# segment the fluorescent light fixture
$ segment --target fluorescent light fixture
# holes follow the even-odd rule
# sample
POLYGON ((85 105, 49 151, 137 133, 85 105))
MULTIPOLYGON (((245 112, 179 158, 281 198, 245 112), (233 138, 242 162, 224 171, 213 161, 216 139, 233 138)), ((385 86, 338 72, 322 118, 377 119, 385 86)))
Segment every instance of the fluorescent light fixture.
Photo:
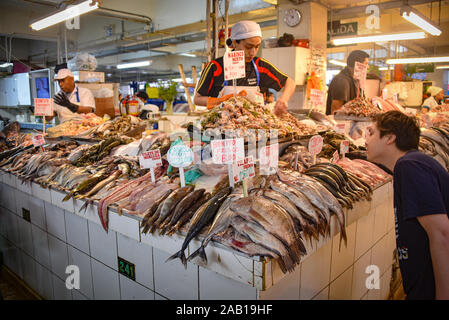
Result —
POLYGON ((340 38, 334 38, 331 42, 335 45, 344 45, 360 43, 381 42, 393 41, 400 40, 424 39, 426 36, 424 32, 410 32, 406 33, 386 34, 380 35, 360 36, 340 38))
POLYGON ((151 60, 147 60, 145 61, 135 62, 131 63, 119 64, 117 65, 117 69, 123 69, 132 68, 148 66, 151 64, 151 60))
POLYGON ((0 68, 5 68, 13 66, 13 63, 2 63, 4 64, 0 64, 0 68))
POLYGON ((190 57, 196 57, 196 55, 194 54, 184 53, 182 53, 178 55, 180 55, 190 57))
POLYGON ((389 59, 385 62, 388 64, 399 64, 420 63, 432 63, 445 62, 449 62, 449 56, 444 56, 446 57, 433 57, 413 58, 392 59, 389 59))
POLYGON ((436 26, 432 23, 425 17, 417 11, 412 8, 408 6, 406 6, 401 9, 401 15, 403 18, 417 26, 430 34, 435 36, 439 36, 442 32, 441 29, 436 26))
POLYGON ((71 6, 63 10, 53 14, 49 16, 39 20, 31 24, 31 28, 34 30, 40 30, 59 23, 63 21, 69 20, 81 15, 89 12, 99 8, 97 1, 94 5, 90 5, 91 0, 87 0, 79 4, 71 6))
POLYGON ((345 67, 348 65, 345 62, 337 60, 332 59, 328 61, 330 62, 329 63, 340 66, 345 67))
POLYGON ((436 69, 449 69, 449 65, 444 65, 442 66, 437 66, 436 69))
POLYGON ((387 67, 381 67, 380 66, 379 71, 386 71, 390 69, 387 67))

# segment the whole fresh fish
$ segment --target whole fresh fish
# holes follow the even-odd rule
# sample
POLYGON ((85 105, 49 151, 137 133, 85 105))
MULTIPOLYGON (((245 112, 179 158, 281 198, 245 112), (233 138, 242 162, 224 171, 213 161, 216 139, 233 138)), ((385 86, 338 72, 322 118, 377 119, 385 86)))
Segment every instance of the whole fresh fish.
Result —
POLYGON ((206 203, 208 204, 203 211, 198 211, 193 217, 188 230, 187 235, 182 245, 181 250, 169 257, 166 262, 173 259, 180 258, 186 269, 187 267, 187 261, 184 252, 190 242, 207 224, 213 220, 219 208, 225 200, 232 190, 231 186, 221 190, 206 203))
POLYGON ((209 193, 204 193, 202 197, 189 208, 179 219, 174 226, 172 226, 170 230, 165 234, 170 235, 171 235, 175 233, 176 232, 187 223, 197 211, 201 210, 202 206, 206 206, 208 201, 211 199, 212 195, 209 193))
POLYGON ((150 232, 154 232, 155 229, 159 228, 159 227, 169 215, 173 213, 176 206, 185 196, 193 191, 194 187, 192 186, 186 186, 179 189, 174 192, 165 200, 161 209, 159 217, 155 221, 150 228, 150 232))
POLYGON ((158 208, 160 207, 162 202, 172 193, 173 189, 169 189, 154 201, 150 208, 148 209, 143 218, 140 225, 140 228, 144 228, 142 232, 143 233, 147 233, 149 229, 152 226, 149 223, 150 218, 154 215, 157 210, 161 210, 158 208))
POLYGON ((205 253, 205 248, 215 235, 224 231, 230 226, 232 219, 236 212, 230 209, 231 202, 232 202, 234 198, 228 197, 224 202, 218 211, 212 224, 208 231, 207 235, 202 241, 200 248, 191 254, 187 259, 187 261, 191 261, 194 258, 199 255, 203 261, 203 262, 207 264, 207 257, 205 253))
POLYGON ((188 208, 204 194, 205 190, 206 189, 198 189, 185 196, 176 206, 174 210, 174 213, 172 214, 170 219, 166 219, 160 226, 161 234, 165 233, 166 229, 172 226, 178 221, 180 217, 188 208))
POLYGON ((76 199, 80 199, 87 198, 96 193, 112 181, 118 178, 122 173, 120 170, 115 170, 109 177, 99 182, 88 192, 84 194, 76 195, 75 197, 76 199))

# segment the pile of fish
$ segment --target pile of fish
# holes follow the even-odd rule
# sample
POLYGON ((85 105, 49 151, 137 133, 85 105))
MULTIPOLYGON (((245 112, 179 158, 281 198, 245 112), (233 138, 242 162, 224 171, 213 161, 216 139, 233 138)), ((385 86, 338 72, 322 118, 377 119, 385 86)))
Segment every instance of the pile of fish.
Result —
POLYGON ((125 145, 122 145, 118 147, 113 149, 111 155, 118 156, 138 156, 147 151, 152 150, 159 149, 162 156, 166 154, 171 145, 170 139, 165 132, 155 132, 147 135, 144 134, 142 138, 134 141, 125 145))
POLYGON ((360 97, 360 98, 349 101, 342 106, 339 110, 335 112, 335 119, 340 118, 347 116, 350 116, 366 118, 373 116, 381 112, 378 107, 373 106, 373 104, 364 97, 360 97))
POLYGON ((433 112, 449 112, 449 104, 444 104, 442 105, 438 105, 434 107, 432 107, 430 111, 433 112))
POLYGON ((405 111, 403 107, 400 104, 396 103, 395 103, 389 99, 385 99, 385 100, 379 97, 376 97, 372 98, 373 105, 380 105, 380 107, 383 112, 394 111, 398 111, 403 112, 405 111))
POLYGON ((120 137, 123 139, 123 135, 130 136, 137 136, 143 132, 146 126, 144 121, 137 117, 131 116, 119 116, 121 117, 116 117, 112 120, 106 122, 96 128, 94 132, 88 136, 99 139, 107 139, 113 137, 120 137))
POLYGON ((109 138, 100 142, 89 147, 81 147, 77 150, 70 157, 72 164, 78 167, 89 165, 101 160, 110 154, 113 148, 122 144, 127 143, 119 138, 109 138))
POLYGON ((323 137, 323 146, 322 150, 318 156, 330 159, 333 155, 336 150, 340 153, 340 145, 343 140, 349 140, 349 153, 346 154, 347 157, 351 158, 357 158, 366 159, 366 148, 361 146, 357 147, 349 138, 342 134, 337 133, 334 131, 328 131, 322 135, 323 137))
POLYGON ((323 185, 342 206, 349 208, 353 208, 353 203, 363 199, 371 200, 372 187, 364 181, 350 172, 346 172, 342 167, 337 164, 329 163, 321 163, 312 166, 304 172, 305 174, 319 181, 321 185, 323 185))
MULTIPOLYGON (((308 150, 308 149, 299 142, 292 142, 283 147, 279 149, 280 156, 279 160, 280 160, 279 166, 284 167, 290 168, 294 170, 299 172, 303 172, 310 167, 313 163, 313 156, 308 150)), ((319 164, 320 160, 317 156, 316 162, 319 164)))
POLYGON ((82 120, 77 119, 69 120, 63 123, 46 130, 49 138, 54 138, 62 136, 70 136, 87 135, 92 132, 93 132, 94 128, 103 123, 104 119, 95 115, 94 113, 90 113, 86 114, 80 114, 82 120))
POLYGON ((269 108, 260 105, 254 104, 242 96, 236 96, 229 99, 211 110, 201 118, 201 124, 203 129, 213 128, 217 128, 223 131, 228 130, 240 130, 244 132, 248 129, 277 129, 280 137, 291 136, 301 136, 315 134, 317 130, 307 125, 299 122, 300 121, 287 112, 279 117, 273 114, 269 108))
POLYGON ((383 170, 376 165, 368 161, 360 159, 354 159, 352 160, 348 158, 342 158, 336 163, 341 167, 349 174, 357 177, 373 188, 380 184, 384 183, 392 177, 383 170))
POLYGON ((27 134, 20 133, 20 127, 19 123, 15 121, 7 124, 0 133, 0 160, 6 156, 2 153, 12 148, 18 147, 22 148, 32 144, 31 135, 27 134))
POLYGON ((429 155, 435 159, 445 168, 449 171, 449 124, 445 123, 447 124, 442 124, 438 127, 433 127, 428 129, 422 128, 421 131, 419 146, 419 150, 429 155))

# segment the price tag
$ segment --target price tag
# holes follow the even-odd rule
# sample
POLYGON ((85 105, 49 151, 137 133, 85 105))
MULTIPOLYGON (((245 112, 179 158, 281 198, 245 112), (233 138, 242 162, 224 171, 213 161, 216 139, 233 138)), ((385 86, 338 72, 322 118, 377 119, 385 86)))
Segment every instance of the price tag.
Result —
POLYGON ((345 156, 345 154, 349 152, 349 148, 350 142, 347 140, 343 140, 340 145, 340 153, 341 153, 344 158, 345 156))
POLYGON ((397 104, 398 102, 398 94, 394 94, 393 97, 393 102, 397 104))
POLYGON ((309 141, 308 148, 309 152, 314 155, 316 155, 320 153, 322 149, 323 145, 323 139, 320 135, 316 135, 312 137, 311 137, 309 141))
POLYGON ((411 108, 405 108, 405 112, 408 113, 413 114, 411 115, 416 115, 417 113, 417 109, 411 108))
POLYGON ((45 144, 45 140, 42 134, 35 134, 37 135, 32 135, 32 142, 35 147, 44 145, 45 144))
POLYGON ((181 145, 176 145, 170 148, 167 154, 167 159, 170 164, 174 167, 180 168, 179 169, 181 183, 181 187, 184 187, 185 185, 184 169, 183 168, 188 166, 192 163, 193 159, 193 151, 188 147, 183 144, 179 144, 181 145))
POLYGON ((242 78, 246 77, 245 62, 245 54, 243 50, 239 51, 229 51, 225 53, 224 58, 224 76, 225 80, 230 80, 242 78))
POLYGON ((253 159, 252 156, 250 156, 242 160, 237 161, 237 163, 233 164, 233 177, 234 183, 236 183, 255 176, 255 172, 253 159))
POLYGON ((387 99, 387 90, 385 87, 382 91, 382 99, 385 100, 387 99))
POLYGON ((159 149, 155 149, 157 150, 152 150, 142 153, 139 157, 140 168, 142 169, 153 168, 157 166, 162 166, 161 154, 159 149))
POLYGON ((265 146, 260 149, 259 156, 260 174, 263 175, 270 175, 276 172, 276 168, 278 167, 279 151, 279 144, 277 143, 269 146, 265 146))
POLYGON ((238 138, 234 139, 212 140, 211 142, 213 162, 215 164, 231 164, 235 162, 244 158, 244 138, 238 138))
POLYGON ((344 123, 340 123, 336 125, 334 129, 336 132, 337 133, 341 134, 345 134, 346 126, 346 124, 344 123))
POLYGON ((332 159, 331 160, 332 163, 335 163, 339 161, 340 159, 338 151, 336 150, 333 155, 332 159))
POLYGON ((320 90, 315 89, 311 89, 310 93, 310 97, 312 105, 316 107, 316 106, 320 106, 324 104, 324 93, 320 90))
POLYGON ((37 116, 53 116, 53 100, 49 98, 35 98, 34 101, 34 115, 37 116))

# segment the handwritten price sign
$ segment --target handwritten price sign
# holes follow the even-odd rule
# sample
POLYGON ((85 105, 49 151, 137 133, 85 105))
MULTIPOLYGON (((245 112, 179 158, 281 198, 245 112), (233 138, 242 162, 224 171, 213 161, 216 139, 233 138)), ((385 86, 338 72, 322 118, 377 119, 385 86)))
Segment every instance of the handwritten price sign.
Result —
POLYGON ((35 147, 37 146, 41 146, 45 144, 45 140, 42 134, 36 134, 38 135, 34 135, 30 138, 32 138, 32 142, 35 147))
POLYGON ((37 116, 53 116, 53 103, 52 99, 42 98, 35 98, 34 101, 34 115, 37 116))
POLYGON ((324 104, 324 94, 322 91, 315 89, 311 89, 310 94, 310 98, 313 106, 319 106, 324 104))
POLYGON ((224 56, 224 76, 225 80, 230 80, 242 78, 246 77, 245 62, 245 55, 244 51, 232 51, 230 52, 226 52, 224 56))
POLYGON ((322 149, 323 145, 323 139, 320 135, 316 135, 312 137, 311 137, 309 141, 308 148, 309 152, 314 155, 316 155, 320 153, 322 149))
POLYGON ((234 139, 212 140, 211 143, 212 151, 213 163, 218 164, 231 164, 235 162, 244 158, 244 142, 243 138, 234 139))
POLYGON ((153 168, 158 166, 162 166, 161 154, 159 149, 155 149, 157 150, 152 150, 142 153, 139 157, 140 168, 142 169, 153 168))
POLYGON ((354 71, 354 78, 360 80, 360 81, 364 81, 366 78, 367 70, 368 66, 364 64, 359 62, 355 62, 354 71))
POLYGON ((340 145, 340 153, 342 154, 343 158, 345 154, 349 152, 349 146, 350 144, 348 140, 343 140, 340 145))
POLYGON ((263 175, 269 175, 274 173, 272 169, 278 167, 279 151, 279 144, 274 144, 269 146, 265 146, 260 149, 259 157, 260 167, 260 173, 263 175))
POLYGON ((254 164, 252 156, 250 156, 242 160, 237 161, 237 163, 233 165, 233 177, 234 183, 236 183, 255 176, 254 164))

